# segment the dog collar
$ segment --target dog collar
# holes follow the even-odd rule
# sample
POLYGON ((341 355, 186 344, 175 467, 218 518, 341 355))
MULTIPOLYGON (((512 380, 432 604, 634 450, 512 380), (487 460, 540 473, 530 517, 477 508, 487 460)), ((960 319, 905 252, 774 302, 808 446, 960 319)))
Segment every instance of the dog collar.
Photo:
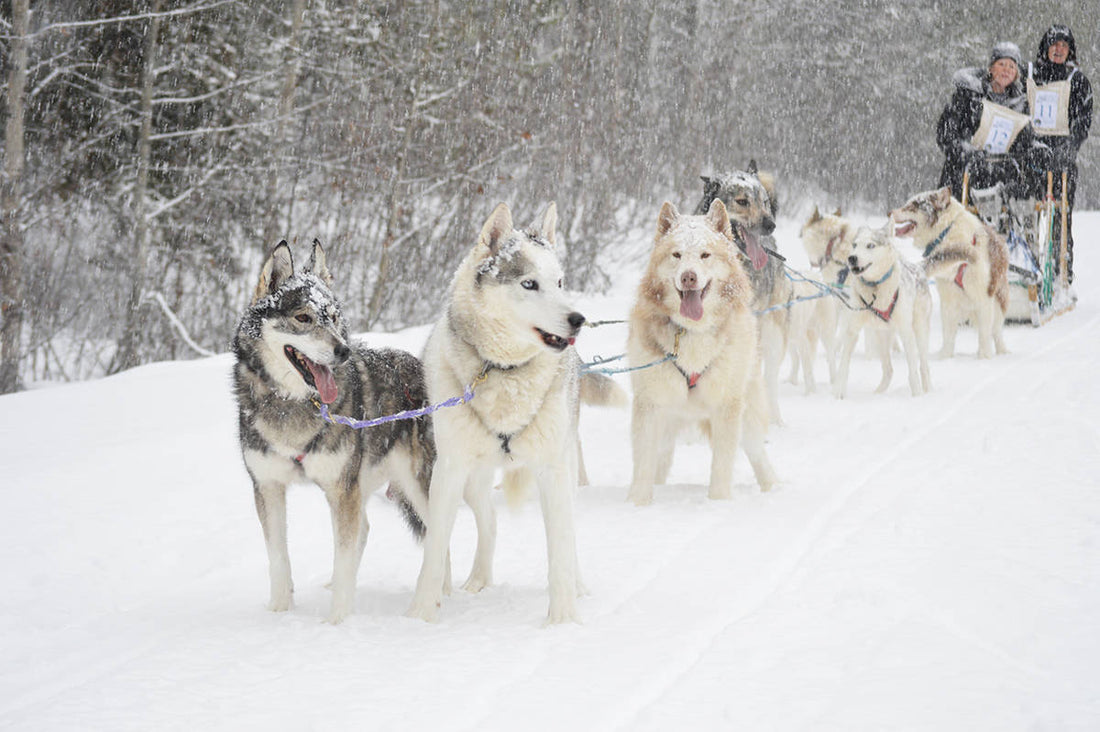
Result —
POLYGON ((952 227, 954 222, 951 222, 940 234, 927 245, 922 255, 925 258, 929 257, 932 252, 944 239, 952 227))
POLYGON ((873 287, 881 284, 891 277, 896 267, 892 266, 883 277, 878 280, 874 281, 869 281, 861 276, 860 279, 862 283, 870 287, 873 287))
POLYGON ((954 279, 955 284, 961 289, 964 289, 963 280, 964 273, 968 265, 968 262, 962 262, 959 267, 957 271, 956 275, 954 279))

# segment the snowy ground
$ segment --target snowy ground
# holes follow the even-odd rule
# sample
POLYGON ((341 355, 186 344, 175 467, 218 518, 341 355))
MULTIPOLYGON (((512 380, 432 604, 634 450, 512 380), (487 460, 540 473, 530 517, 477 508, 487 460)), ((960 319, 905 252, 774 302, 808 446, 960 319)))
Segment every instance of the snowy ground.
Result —
MULTIPOLYGON (((733 501, 713 502, 704 497, 709 454, 699 442, 679 447, 670 485, 658 488, 653 506, 638 509, 624 501, 631 475, 628 411, 585 409, 581 433, 593 486, 582 489, 576 509, 582 569, 591 594, 579 602, 584 624, 542 628, 547 602, 544 537, 537 505, 500 510, 496 585, 477 595, 455 592, 435 626, 405 618, 421 557, 392 504, 377 495, 370 505, 372 530, 359 580, 356 613, 340 626, 325 625, 332 540, 326 504, 319 490, 307 485, 290 492, 290 530, 297 605, 287 614, 268 613, 266 556, 237 442, 229 356, 148 366, 115 377, 0 397, 4 476, 0 484, 0 728, 32 730, 364 730, 1100 730, 1100 388, 1095 377, 1100 356, 1100 213, 1079 213, 1077 218, 1079 306, 1041 328, 1009 328, 1010 355, 979 362, 973 330, 963 330, 956 359, 932 362, 933 394, 911 398, 899 354, 891 390, 875 396, 878 365, 857 355, 847 401, 783 384, 784 427, 772 431, 768 450, 783 484, 761 495, 740 457, 733 501)), ((580 301, 590 319, 625 317, 637 278, 625 275, 614 295, 580 301)), ((626 330, 614 326, 586 332, 578 344, 584 357, 622 352, 626 330)), ((452 549, 460 581, 475 548, 472 517, 462 509, 452 549)), ((369 339, 418 351, 426 328, 369 339)), ((781 222, 780 248, 802 265, 795 221, 781 222)))

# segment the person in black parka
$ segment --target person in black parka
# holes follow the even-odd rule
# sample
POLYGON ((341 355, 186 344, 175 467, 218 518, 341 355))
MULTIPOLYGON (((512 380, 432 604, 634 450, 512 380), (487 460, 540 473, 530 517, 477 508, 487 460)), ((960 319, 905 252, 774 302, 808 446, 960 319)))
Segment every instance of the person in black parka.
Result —
POLYGON ((1018 46, 1010 42, 999 42, 993 46, 988 68, 974 67, 960 69, 953 76, 954 92, 937 123, 937 143, 945 156, 939 186, 949 186, 953 195, 961 200, 964 171, 970 170, 970 188, 984 188, 1002 182, 1009 197, 1028 198, 1038 195, 1042 171, 1049 165, 1049 148, 1037 140, 1031 125, 1026 125, 1017 135, 1007 155, 994 155, 975 145, 972 140, 982 120, 983 103, 987 101, 1023 115, 1029 114, 1027 96, 1020 72, 1021 56, 1018 46))
MULTIPOLYGON (((1068 120, 1068 135, 1042 135, 1041 139, 1049 146, 1052 152, 1051 169, 1055 172, 1054 194, 1057 201, 1061 196, 1061 171, 1067 171, 1068 230, 1067 235, 1068 248, 1067 278, 1070 283, 1073 279, 1072 262, 1073 252, 1072 215, 1078 172, 1076 159, 1079 148, 1088 136, 1092 120, 1093 101, 1090 82, 1078 66, 1075 39, 1068 26, 1055 24, 1046 31, 1040 41, 1035 62, 1029 66, 1029 80, 1040 86, 1056 82, 1069 81, 1068 120)), ((1055 219, 1060 233, 1060 218, 1055 219)))

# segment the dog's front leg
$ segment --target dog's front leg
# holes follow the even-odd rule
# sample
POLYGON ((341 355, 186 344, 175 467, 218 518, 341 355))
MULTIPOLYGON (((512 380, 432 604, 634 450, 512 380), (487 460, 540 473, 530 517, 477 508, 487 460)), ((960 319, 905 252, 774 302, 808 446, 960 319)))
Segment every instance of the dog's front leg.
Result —
POLYGON ((573 503, 575 466, 569 461, 542 468, 537 474, 548 549, 549 605, 547 623, 580 622, 575 603, 579 587, 573 503))
POLYGON ((636 397, 633 404, 632 419, 633 478, 627 499, 639 506, 651 504, 653 497, 654 482, 658 471, 658 462, 662 447, 659 443, 661 429, 659 416, 654 406, 641 403, 636 397))
POLYGON ((494 471, 490 468, 480 468, 473 472, 464 489, 464 499, 473 511, 478 536, 475 556, 470 574, 462 589, 476 593, 492 584, 492 568, 496 535, 496 517, 490 494, 490 487, 494 471))
POLYGON ((353 611, 356 587, 356 578, 369 527, 363 508, 362 495, 357 477, 339 481, 333 486, 327 487, 325 492, 330 506, 334 533, 334 560, 332 580, 332 604, 328 622, 338 625, 353 611))
POLYGON ((837 365, 836 379, 833 385, 833 394, 836 399, 845 399, 851 359, 858 340, 860 328, 850 325, 845 328, 841 341, 837 365))
POLYGON ((270 591, 269 610, 277 612, 287 611, 291 606, 293 590, 287 540, 286 485, 271 483, 262 484, 254 482, 254 496, 257 513, 263 530, 269 563, 270 591))
POLYGON ((911 327, 902 327, 899 332, 907 362, 909 383, 913 396, 921 396, 924 392, 920 369, 920 357, 916 335, 911 327))
POLYGON ((424 555, 415 593, 407 616, 433 622, 438 619, 444 585, 449 569, 449 543, 465 483, 470 471, 462 459, 441 453, 434 468, 429 493, 428 517, 424 542, 424 555))
POLYGON ((708 498, 715 500, 727 500, 731 498, 732 490, 733 465, 741 440, 742 426, 743 402, 739 401, 711 418, 710 429, 710 442, 712 457, 708 498))

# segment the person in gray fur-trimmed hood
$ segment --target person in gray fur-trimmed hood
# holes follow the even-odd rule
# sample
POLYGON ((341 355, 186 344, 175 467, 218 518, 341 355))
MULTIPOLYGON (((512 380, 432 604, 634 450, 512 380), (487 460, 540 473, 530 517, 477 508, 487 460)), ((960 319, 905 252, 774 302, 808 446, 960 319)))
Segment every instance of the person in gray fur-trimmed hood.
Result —
POLYGON ((1072 215, 1078 172, 1076 158, 1080 147, 1088 136, 1092 121, 1093 99, 1090 82, 1078 65, 1075 38, 1067 25, 1054 24, 1046 31, 1040 40, 1035 62, 1028 67, 1027 88, 1029 99, 1038 99, 1046 91, 1047 104, 1031 104, 1036 132, 1052 151, 1052 169, 1055 173, 1054 192, 1056 199, 1061 197, 1061 171, 1067 171, 1067 279, 1071 284, 1073 279, 1072 262, 1073 256, 1072 215))
POLYGON ((1042 173, 1050 164, 1050 149, 1038 140, 1029 121, 1028 100, 1020 71, 1022 64, 1019 48, 1012 42, 999 42, 992 47, 988 68, 970 67, 958 70, 953 76, 954 91, 937 124, 937 143, 946 156, 938 185, 950 187, 953 195, 961 200, 964 172, 970 170, 970 188, 984 188, 1002 182, 1011 197, 1027 198, 1039 195, 1042 173))

